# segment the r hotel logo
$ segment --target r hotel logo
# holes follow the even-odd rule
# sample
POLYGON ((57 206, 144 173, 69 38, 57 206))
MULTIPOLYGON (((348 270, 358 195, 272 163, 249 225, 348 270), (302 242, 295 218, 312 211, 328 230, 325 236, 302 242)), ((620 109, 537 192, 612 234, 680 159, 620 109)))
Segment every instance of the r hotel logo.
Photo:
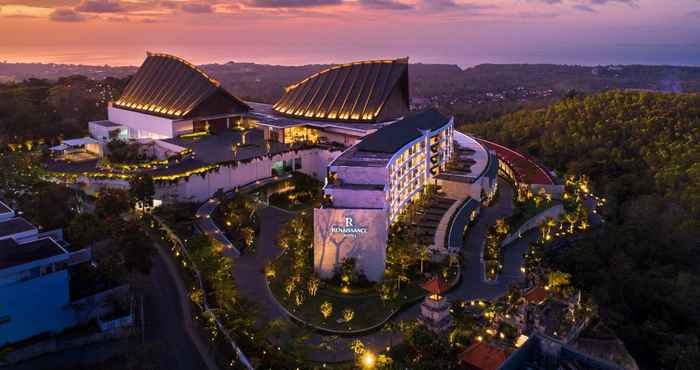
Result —
POLYGON ((345 224, 341 226, 342 225, 332 225, 331 228, 332 233, 339 233, 344 235, 348 235, 356 239, 359 234, 365 234, 368 232, 368 228, 365 226, 355 226, 353 217, 345 217, 345 224))

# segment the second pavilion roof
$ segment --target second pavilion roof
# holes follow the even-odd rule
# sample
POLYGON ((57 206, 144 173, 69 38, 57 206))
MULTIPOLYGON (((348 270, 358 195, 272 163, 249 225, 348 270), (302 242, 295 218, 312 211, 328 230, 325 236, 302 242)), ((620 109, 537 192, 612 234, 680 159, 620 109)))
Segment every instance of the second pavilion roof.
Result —
POLYGON ((394 119, 406 113, 409 107, 408 76, 408 59, 364 61, 334 66, 312 75, 296 84, 287 87, 283 96, 274 106, 274 110, 280 114, 292 117, 332 121, 361 122, 380 122, 394 119))
POLYGON ((114 104, 115 107, 172 119, 184 119, 196 115, 201 116, 249 111, 249 107, 224 89, 217 80, 213 79, 200 69, 192 64, 178 57, 166 54, 154 53, 148 53, 145 61, 126 86, 122 95, 114 104))

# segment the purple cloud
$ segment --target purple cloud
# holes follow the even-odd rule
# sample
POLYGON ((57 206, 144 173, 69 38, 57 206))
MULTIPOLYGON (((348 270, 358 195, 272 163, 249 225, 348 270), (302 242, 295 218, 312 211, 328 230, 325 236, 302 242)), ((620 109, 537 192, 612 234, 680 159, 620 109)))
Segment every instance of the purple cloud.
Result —
POLYGON ((482 10, 487 9, 492 9, 496 7, 489 5, 484 5, 469 3, 458 3, 453 0, 421 0, 421 8, 430 11, 434 12, 451 11, 462 11, 466 13, 477 13, 482 10))
POLYGON ((199 14, 212 13, 214 12, 214 10, 210 4, 204 3, 186 3, 181 5, 181 6, 182 11, 189 13, 199 14))
POLYGON ((577 4, 573 6, 573 8, 581 11, 593 13, 597 13, 597 11, 593 8, 591 6, 583 4, 577 4))
POLYGON ((246 4, 253 7, 264 8, 299 8, 316 7, 332 5, 337 5, 342 4, 343 0, 248 0, 246 4))
POLYGON ((125 9, 119 1, 107 0, 84 0, 81 4, 74 8, 76 11, 90 13, 112 13, 121 12, 125 10, 125 9))
POLYGON ((395 0, 359 0, 359 3, 363 6, 367 8, 379 9, 388 10, 407 10, 414 9, 415 5, 403 3, 395 0))
POLYGON ((49 18, 50 20, 58 22, 81 22, 87 19, 81 14, 72 9, 66 8, 57 8, 50 13, 49 18))
POLYGON ((170 9, 175 9, 178 7, 178 3, 173 1, 161 1, 160 4, 162 7, 170 9))

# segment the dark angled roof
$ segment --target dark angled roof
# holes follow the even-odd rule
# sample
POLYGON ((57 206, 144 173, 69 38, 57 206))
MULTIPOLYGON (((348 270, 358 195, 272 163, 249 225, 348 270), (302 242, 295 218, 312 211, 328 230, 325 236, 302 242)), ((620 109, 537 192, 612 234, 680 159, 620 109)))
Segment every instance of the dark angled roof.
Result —
POLYGON ((0 214, 12 213, 12 209, 10 208, 0 200, 0 214))
POLYGON ((312 75, 298 83, 287 87, 283 96, 274 106, 275 111, 284 115, 301 118, 331 121, 362 122, 373 122, 390 120, 399 117, 408 111, 409 104, 408 85, 408 58, 392 60, 363 61, 334 66, 312 75))
POLYGON ((428 130, 433 131, 443 127, 449 122, 449 119, 434 109, 427 110, 413 114, 407 117, 382 128, 364 138, 361 142, 356 145, 358 151, 376 152, 385 153, 396 153, 400 148, 421 136, 421 130, 428 130))
POLYGON ((6 237, 15 234, 32 230, 37 228, 25 219, 21 217, 17 217, 6 221, 0 222, 0 237, 6 237))
POLYGON ((122 95, 114 104, 115 107, 173 119, 190 118, 195 112, 201 116, 240 112, 249 110, 248 106, 221 87, 218 81, 210 77, 196 66, 180 58, 166 54, 154 53, 148 53, 146 59, 139 69, 126 86, 122 95), (202 112, 202 106, 214 111, 202 112))
POLYGON ((0 241, 0 269, 11 267, 31 262, 37 260, 43 259, 66 253, 61 247, 50 238, 42 238, 27 243, 19 244, 12 239, 0 241))

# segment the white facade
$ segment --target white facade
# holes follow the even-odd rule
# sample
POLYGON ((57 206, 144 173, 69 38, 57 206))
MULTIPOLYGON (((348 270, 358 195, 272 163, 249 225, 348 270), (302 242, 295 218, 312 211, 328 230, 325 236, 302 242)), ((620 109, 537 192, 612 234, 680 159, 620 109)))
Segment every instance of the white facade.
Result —
POLYGON ((131 139, 163 139, 175 137, 179 134, 178 131, 186 130, 186 127, 191 127, 191 120, 189 126, 185 123, 177 123, 173 120, 152 115, 136 112, 114 107, 111 103, 108 107, 108 120, 117 124, 128 127, 128 137, 131 139))
POLYGON ((90 136, 95 139, 105 142, 109 141, 113 139, 126 140, 128 139, 128 127, 120 125, 116 125, 109 121, 90 121, 88 125, 90 136))
POLYGON ((395 153, 381 166, 363 164, 361 157, 355 160, 356 164, 348 165, 332 163, 329 167, 330 176, 337 185, 333 184, 327 185, 324 189, 325 194, 331 198, 333 207, 340 208, 347 207, 362 208, 364 204, 371 204, 371 208, 386 208, 389 221, 393 222, 403 209, 413 198, 418 195, 429 181, 443 170, 453 151, 453 117, 444 126, 434 131, 423 131, 421 136, 406 144, 395 153), (356 184, 369 185, 377 185, 380 189, 369 190, 365 188, 351 186, 356 184), (378 202, 376 198, 380 191, 384 199, 378 202))
POLYGON ((272 176, 272 169, 275 163, 282 161, 301 161, 301 168, 296 170, 322 181, 325 176, 327 164, 331 162, 340 153, 318 148, 300 150, 296 152, 292 151, 275 155, 270 158, 265 156, 246 163, 241 162, 236 165, 228 166, 223 166, 202 176, 195 174, 186 179, 181 179, 176 183, 171 184, 163 183, 158 184, 156 188, 156 199, 167 200, 182 200, 205 201, 219 189, 226 191, 264 179, 272 176))

